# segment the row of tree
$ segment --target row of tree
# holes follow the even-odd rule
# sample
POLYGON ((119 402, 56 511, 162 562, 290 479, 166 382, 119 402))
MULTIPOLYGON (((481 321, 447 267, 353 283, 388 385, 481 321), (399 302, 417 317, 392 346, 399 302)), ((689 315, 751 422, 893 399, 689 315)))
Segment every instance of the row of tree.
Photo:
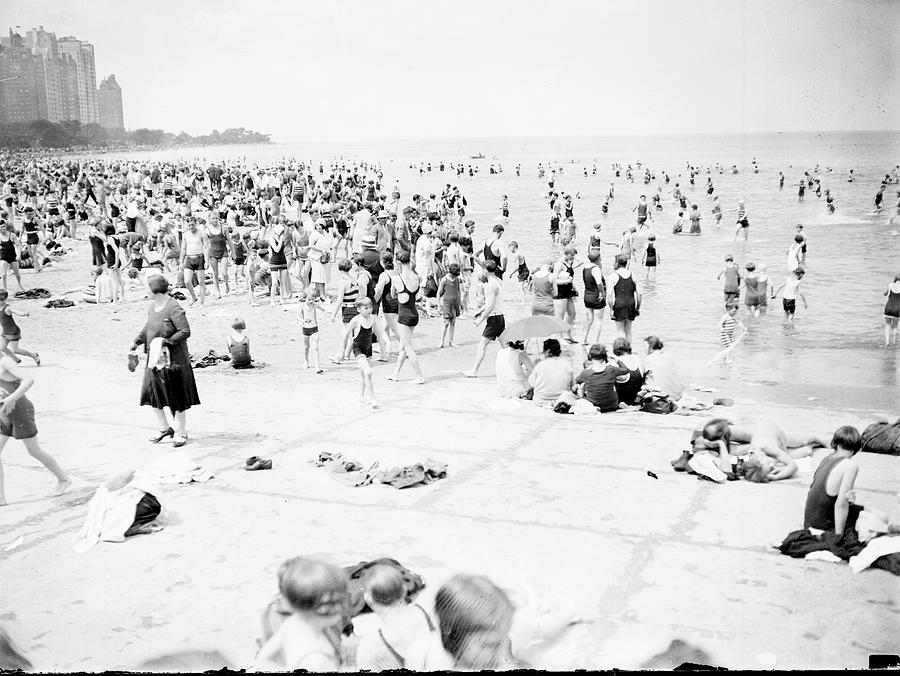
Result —
POLYGON ((159 129, 113 130, 106 129, 95 123, 83 124, 77 121, 68 121, 53 123, 46 120, 38 120, 25 123, 0 123, 0 148, 11 149, 73 149, 88 148, 95 149, 114 148, 118 149, 140 146, 180 146, 236 144, 264 144, 272 142, 269 135, 242 128, 231 128, 223 131, 213 130, 210 134, 195 136, 182 132, 176 135, 159 129))

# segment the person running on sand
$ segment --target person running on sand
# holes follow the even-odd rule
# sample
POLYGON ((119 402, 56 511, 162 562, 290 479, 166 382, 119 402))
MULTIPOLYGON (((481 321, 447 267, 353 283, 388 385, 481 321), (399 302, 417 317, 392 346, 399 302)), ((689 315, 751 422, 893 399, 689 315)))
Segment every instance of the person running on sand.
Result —
MULTIPOLYGON (((20 370, 18 366, 9 356, 3 355, 0 359, 0 394, 2 401, 0 408, 0 455, 11 437, 23 441, 29 454, 43 464, 57 479, 57 485, 50 495, 55 496, 62 495, 72 484, 68 476, 61 468, 54 458, 41 449, 37 437, 38 431, 35 423, 34 406, 25 394, 34 384, 33 379, 26 373, 20 370)), ((2 463, 0 461, 0 507, 7 505, 4 487, 4 477, 2 463)))
POLYGON ((476 326, 484 322, 485 327, 478 345, 473 366, 470 370, 463 374, 471 378, 477 377, 477 373, 486 355, 486 351, 489 344, 500 337, 505 329, 505 318, 503 312, 502 283, 501 279, 502 271, 494 260, 489 260, 484 265, 485 274, 487 278, 484 288, 485 301, 483 305, 474 314, 476 326))
POLYGON ((8 356, 18 364, 22 361, 15 355, 22 354, 33 359, 35 364, 41 366, 41 356, 36 352, 31 352, 19 346, 19 342, 22 338, 22 331, 13 316, 30 317, 32 313, 26 312, 18 312, 6 301, 9 297, 9 292, 5 290, 0 290, 0 333, 0 352, 8 356))

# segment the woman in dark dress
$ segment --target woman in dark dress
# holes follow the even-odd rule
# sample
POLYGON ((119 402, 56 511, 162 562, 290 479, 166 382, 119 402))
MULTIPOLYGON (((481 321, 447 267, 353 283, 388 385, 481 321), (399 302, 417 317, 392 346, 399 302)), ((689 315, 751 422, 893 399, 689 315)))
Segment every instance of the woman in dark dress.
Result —
POLYGON ((169 365, 162 368, 156 368, 156 364, 146 364, 140 400, 141 405, 149 405, 154 409, 159 423, 160 433, 150 438, 153 443, 157 443, 167 437, 173 437, 173 447, 180 447, 186 443, 186 410, 200 403, 186 341, 190 334, 190 328, 183 308, 168 295, 169 283, 162 275, 153 275, 148 281, 151 297, 151 304, 145 326, 135 339, 132 349, 133 354, 142 344, 146 353, 150 354, 152 341, 161 337, 163 346, 169 351, 169 365), (169 408, 174 419, 175 430, 170 426, 164 408, 169 408))

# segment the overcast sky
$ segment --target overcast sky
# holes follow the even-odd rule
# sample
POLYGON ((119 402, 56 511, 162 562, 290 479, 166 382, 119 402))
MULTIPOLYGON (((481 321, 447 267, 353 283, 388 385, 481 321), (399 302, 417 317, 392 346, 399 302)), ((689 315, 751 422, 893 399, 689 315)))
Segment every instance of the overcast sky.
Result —
POLYGON ((40 24, 60 36, 72 34, 95 45, 98 81, 113 72, 123 89, 126 127, 150 127, 193 133, 241 126, 272 134, 279 141, 658 133, 900 129, 900 1, 757 0, 312 0, 2 0, 4 21, 23 30, 40 24))

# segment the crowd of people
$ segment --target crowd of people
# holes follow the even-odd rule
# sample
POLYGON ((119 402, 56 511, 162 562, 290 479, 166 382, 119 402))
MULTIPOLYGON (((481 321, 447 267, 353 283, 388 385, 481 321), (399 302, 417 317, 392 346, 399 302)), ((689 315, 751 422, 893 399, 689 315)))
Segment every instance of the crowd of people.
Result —
MULTIPOLYGON (((244 163, 145 162, 110 159, 79 160, 12 156, 0 161, 0 277, 2 423, 0 452, 12 436, 57 477, 56 496, 71 485, 67 474, 38 444, 33 407, 24 394, 35 382, 18 364, 20 354, 40 363, 40 356, 24 349, 6 288, 9 271, 23 291, 20 269, 30 265, 37 276, 65 240, 87 239, 91 248, 91 284, 75 290, 86 303, 120 303, 149 297, 148 320, 133 341, 129 367, 144 366, 139 404, 153 408, 157 429, 150 441, 188 444, 187 411, 201 403, 187 342, 191 334, 186 307, 214 302, 228 295, 245 294, 248 305, 298 303, 304 366, 322 375, 327 364, 319 355, 320 321, 328 317, 340 326, 340 340, 328 364, 354 363, 359 371, 361 401, 378 407, 372 360, 396 362, 387 380, 400 381, 408 362, 415 384, 427 383, 427 371, 417 353, 416 329, 421 319, 442 321, 439 349, 454 348, 457 319, 468 316, 483 330, 465 377, 477 377, 494 342, 496 383, 501 397, 525 400, 563 412, 579 406, 604 414, 626 409, 663 413, 674 410, 687 388, 685 376, 659 336, 650 333, 636 342, 632 332, 643 302, 642 281, 654 279, 662 259, 651 221, 669 197, 680 211, 674 234, 700 235, 702 215, 677 183, 665 194, 671 176, 637 164, 611 167, 615 176, 662 183, 649 202, 644 195, 632 210, 637 219, 616 242, 604 241, 598 225, 588 237, 586 258, 580 260, 574 196, 555 188, 561 168, 541 164, 537 176, 549 180, 546 195, 555 254, 530 269, 519 243, 506 238, 514 205, 503 195, 489 235, 477 238, 465 195, 450 183, 431 194, 402 197, 398 184, 388 188, 379 164, 334 162, 329 167, 287 159, 262 168, 244 163), (556 327, 544 335, 536 364, 526 350, 527 338, 509 334, 507 277, 515 280, 534 317, 556 319, 556 327), (617 331, 610 347, 601 342, 601 328, 606 307, 617 331), (582 347, 580 368, 563 351, 564 344, 582 347), (603 271, 604 247, 616 247, 607 273, 603 271), (584 326, 577 330, 578 307, 584 308, 584 326)), ((490 669, 525 665, 510 640, 514 606, 504 591, 482 576, 456 576, 439 590, 432 610, 408 602, 395 570, 375 569, 367 580, 366 601, 382 622, 374 645, 358 645, 357 668, 439 668, 490 669)), ((796 475, 796 458, 818 446, 832 446, 835 456, 814 480, 813 526, 840 527, 857 472, 858 431, 841 428, 832 437, 794 437, 771 425, 747 431, 717 418, 698 431, 675 467, 720 482, 742 477, 752 481, 774 481, 796 475)), ((348 583, 342 569, 322 561, 298 558, 285 562, 277 576, 283 610, 278 626, 269 625, 258 658, 261 668, 332 670, 342 666, 348 583)), ((806 263, 806 236, 799 224, 787 254, 787 280, 771 288, 765 265, 746 262, 742 270, 729 254, 721 271, 725 310, 718 331, 725 362, 740 339, 737 315, 742 292, 748 318, 758 317, 769 301, 781 295, 786 320, 793 321, 806 263)), ((726 213, 735 214, 735 238, 749 236, 750 214, 743 200, 731 211, 720 208, 712 176, 726 171, 718 164, 704 169, 716 228, 726 213)), ((233 368, 253 366, 246 322, 236 317, 227 341, 233 368)), ((900 298, 900 273, 886 290, 885 345, 896 345, 900 298)), ((692 189, 704 168, 686 166, 692 189)), ((612 182, 602 209, 607 214, 616 194, 612 182)), ((474 170, 450 163, 449 172, 461 177, 474 170)), ((819 186, 819 179, 807 173, 803 184, 819 186)), ((6 504, 0 465, 0 505, 6 504)))

